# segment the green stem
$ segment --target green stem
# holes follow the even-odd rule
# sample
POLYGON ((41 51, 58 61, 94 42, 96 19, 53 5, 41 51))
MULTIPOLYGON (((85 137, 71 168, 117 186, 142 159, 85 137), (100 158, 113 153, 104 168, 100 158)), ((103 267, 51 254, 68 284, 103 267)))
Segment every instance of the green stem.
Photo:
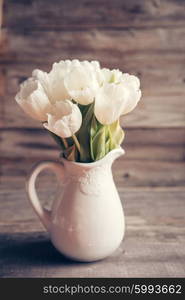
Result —
POLYGON ((62 138, 63 143, 66 149, 68 148, 68 144, 66 139, 64 138, 62 138))
POLYGON ((77 148, 80 154, 80 145, 78 140, 76 136, 74 135, 72 135, 72 137, 77 148))

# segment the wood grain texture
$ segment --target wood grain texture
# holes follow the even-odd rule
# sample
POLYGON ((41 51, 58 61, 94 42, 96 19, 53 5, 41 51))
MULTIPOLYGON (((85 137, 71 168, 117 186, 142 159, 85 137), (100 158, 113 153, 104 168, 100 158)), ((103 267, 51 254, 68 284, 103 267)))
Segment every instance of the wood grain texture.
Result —
POLYGON ((3 21, 3 0, 0 0, 0 41, 1 39, 1 29, 3 21))
MULTIPOLYGON (((121 123, 123 127, 128 127, 132 128, 139 127, 149 128, 147 127, 155 128, 178 127, 184 127, 185 123, 185 114, 183 90, 178 92, 181 94, 176 96, 176 91, 169 92, 169 94, 164 92, 160 95, 145 94, 143 89, 143 96, 140 102, 135 111, 121 118, 121 123)), ((4 78, 4 81, 8 83, 8 88, 12 90, 10 95, 8 90, 7 93, 2 96, 1 109, 4 113, 2 114, 1 123, 1 128, 27 127, 36 128, 40 128, 41 124, 37 121, 33 120, 28 116, 24 113, 15 101, 15 96, 19 89, 19 83, 22 78, 25 78, 24 72, 20 74, 12 75, 12 77, 4 78)))
POLYGON ((102 261, 89 264, 72 262, 67 260, 54 249, 48 239, 48 235, 42 231, 42 227, 36 218, 31 208, 25 200, 25 196, 23 191, 17 191, 16 195, 0 202, 0 211, 5 213, 1 218, 0 228, 1 232, 0 237, 0 262, 1 266, 0 273, 0 277, 184 277, 185 273, 184 260, 185 262, 184 252, 185 232, 184 227, 185 223, 184 216, 184 190, 180 191, 167 190, 159 191, 153 189, 147 191, 138 189, 130 191, 119 190, 125 211, 127 229, 125 238, 120 248, 110 257, 102 261))
POLYGON ((184 1, 174 0, 132 0, 128 1, 116 0, 113 1, 109 0, 84 0, 76 1, 70 0, 66 1, 54 0, 28 0, 8 0, 5 12, 6 17, 5 21, 5 25, 16 30, 29 29, 33 30, 38 29, 47 30, 52 28, 56 30, 80 28, 81 29, 88 29, 92 27, 99 28, 135 28, 146 27, 183 26, 185 21, 185 5, 184 1))
MULTIPOLYGON (((183 237, 185 219, 184 218, 184 197, 185 187, 178 188, 170 187, 145 187, 126 188, 122 186, 116 181, 117 186, 125 213, 126 221, 128 228, 128 233, 133 230, 135 235, 139 234, 141 236, 147 237, 152 239, 152 232, 150 233, 151 227, 156 230, 156 238, 159 232, 159 239, 162 239, 163 233, 163 228, 167 233, 169 225, 169 231, 172 230, 177 234, 174 238, 175 240, 182 241, 185 237, 183 237), (139 233, 141 227, 143 231, 139 233)), ((43 227, 34 212, 28 201, 23 185, 13 193, 8 193, 7 189, 1 189, 0 192, 1 198, 3 194, 5 198, 1 200, 0 204, 1 218, 1 232, 6 233, 11 233, 43 231, 43 227)), ((47 182, 41 180, 37 185, 38 193, 40 193, 41 200, 44 205, 51 206, 51 203, 54 196, 53 191, 48 194, 48 191, 52 189, 53 184, 57 184, 53 177, 51 185, 49 187, 47 182)), ((62 187, 58 187, 59 191, 62 187)))
MULTIPOLYGON (((125 160, 139 160, 143 161, 148 160, 169 161, 174 162, 176 161, 183 162, 185 158, 185 128, 133 128, 124 128, 125 136, 122 146, 126 152, 125 156, 126 156, 125 160)), ((41 158, 46 155, 49 157, 57 159, 60 150, 48 131, 41 127, 39 128, 8 128, 0 130, 1 142, 1 158, 10 159, 14 159, 18 158, 27 159, 32 158, 36 160, 41 158)))
MULTIPOLYGON (((126 153, 122 158, 115 162, 114 167, 113 166, 116 181, 125 187, 134 186, 183 186, 185 183, 185 166, 184 157, 185 129, 149 129, 145 130, 133 129, 126 129, 126 136, 122 146, 125 149, 126 153)), ((29 129, 9 130, 1 131, 2 141, 3 139, 1 160, 2 164, 3 181, 9 183, 13 181, 15 186, 20 185, 26 175, 34 164, 43 159, 48 160, 57 160, 59 155, 59 149, 48 133, 44 130, 29 129)), ((45 181, 50 181, 47 176, 45 181)))
POLYGON ((185 274, 183 249, 184 247, 184 241, 180 242, 169 241, 165 238, 159 242, 154 243, 148 239, 144 239, 137 236, 133 238, 128 237, 118 250, 110 257, 102 261, 89 264, 82 264, 69 261, 58 253, 53 247, 46 236, 42 233, 37 232, 32 234, 13 234, 9 237, 6 235, 0 235, 1 247, 0 251, 2 264, 2 259, 8 262, 2 265, 0 272, 0 277, 41 277, 61 277, 74 277, 78 278, 99 277, 106 277, 110 278, 115 277, 122 278, 129 277, 133 278, 142 277, 146 278, 159 277, 184 277, 185 274))
MULTIPOLYGON (((7 38, 8 40, 9 50, 5 56, 0 59, 5 61, 15 63, 23 63, 50 64, 61 58, 68 58, 73 57, 81 59, 86 55, 86 59, 93 59, 97 58, 104 64, 114 68, 118 67, 122 68, 127 61, 132 60, 134 65, 134 59, 142 60, 143 56, 147 63, 147 58, 146 54, 160 56, 172 54, 183 55, 185 46, 184 38, 185 36, 185 30, 183 26, 182 28, 146 29, 107 30, 71 31, 60 31, 62 32, 47 30, 49 31, 29 31, 24 34, 24 32, 15 32, 10 29, 6 31, 7 38)), ((132 66, 130 62, 129 68, 132 66)))
MULTIPOLYGON (((184 95, 179 95, 175 96, 175 92, 174 95, 172 94, 164 96, 147 96, 143 94, 143 96, 137 107, 134 111, 127 115, 121 118, 120 122, 123 128, 127 127, 128 128, 166 128, 173 127, 178 129, 179 128, 185 127, 185 116, 184 95)), ((17 86, 17 90, 14 95, 8 96, 4 96, 2 102, 3 100, 2 110, 4 113, 2 116, 1 128, 12 128, 17 127, 22 128, 26 127, 35 128, 41 128, 41 124, 37 121, 32 119, 22 111, 22 110, 15 101, 15 95, 18 90, 17 86)))
POLYGON ((141 101, 136 110, 124 117, 123 124, 128 127, 181 127, 185 125, 185 108, 184 104, 185 90, 184 74, 185 54, 185 32, 184 28, 175 28, 171 29, 147 29, 116 31, 91 31, 85 32, 77 31, 71 32, 67 31, 60 33, 53 31, 42 32, 40 31, 33 31, 26 34, 7 32, 7 50, 0 57, 1 64, 0 64, 5 84, 4 93, 2 100, 2 105, 4 113, 3 117, 3 127, 25 126, 38 127, 40 124, 28 118, 18 107, 14 100, 15 95, 19 89, 19 84, 24 80, 31 75, 32 69, 39 68, 49 71, 53 62, 68 58, 90 59, 99 59, 103 66, 113 68, 119 68, 123 71, 139 75, 141 81, 141 85, 143 96, 141 101))
MULTIPOLYGON (((0 277, 185 277, 185 257, 184 253, 185 231, 184 213, 185 209, 185 76, 185 0, 131 0, 127 1, 117 0, 61 0, 5 0, 3 26, 0 45, 0 188, 0 277), (19 84, 30 76, 33 69, 38 68, 49 71, 54 61, 75 58, 93 60, 99 60, 104 67, 115 68, 138 75, 141 80, 143 96, 136 110, 122 119, 121 123, 127 134, 123 143, 126 154, 114 163, 113 168, 114 179, 122 202, 126 219, 126 236, 118 251, 105 260, 91 264, 82 264, 69 261, 57 252, 49 242, 49 238, 28 202, 25 190, 25 180, 34 164, 43 159, 58 160, 59 150, 55 143, 39 123, 32 120, 21 111, 13 98, 19 89, 19 84)), ((50 207, 55 195, 62 188, 57 183, 54 175, 47 171, 40 174, 37 184, 38 194, 44 206, 50 207)))
MULTIPOLYGON (((185 185, 185 163, 179 162, 167 162, 153 161, 149 160, 144 162, 139 160, 132 161, 126 160, 126 157, 124 158, 119 163, 115 163, 113 170, 114 170, 114 177, 117 183, 125 188, 128 187, 170 187, 181 187, 185 185)), ((38 160, 32 159, 26 159, 18 158, 14 160, 10 160, 1 159, 1 165, 2 163, 1 171, 3 175, 1 180, 1 184, 3 187, 8 189, 9 185, 14 190, 18 189, 23 186, 25 189, 25 181, 31 170, 34 165, 41 160, 50 160, 50 157, 42 155, 44 156, 38 160)), ((50 182, 50 176, 45 177, 45 183, 50 182)), ((56 156, 55 159, 56 162, 56 156)))

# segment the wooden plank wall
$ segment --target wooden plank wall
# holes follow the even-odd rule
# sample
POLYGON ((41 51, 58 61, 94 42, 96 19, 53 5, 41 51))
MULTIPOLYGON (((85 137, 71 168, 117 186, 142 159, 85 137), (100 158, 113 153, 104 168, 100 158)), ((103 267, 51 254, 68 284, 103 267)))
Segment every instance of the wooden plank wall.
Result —
POLYGON ((75 0, 6 0, 4 4, 3 27, 0 44, 0 88, 1 104, 0 108, 1 156, 1 182, 4 189, 10 187, 14 190, 21 188, 23 179, 33 164, 42 159, 56 159, 58 154, 57 146, 42 128, 40 124, 32 120, 23 113, 15 102, 14 97, 19 88, 19 84, 29 76, 34 68, 39 68, 49 71, 52 62, 64 59, 99 60, 103 66, 111 68, 119 68, 125 72, 133 73, 140 77, 143 94, 142 100, 135 111, 122 119, 122 125, 126 132, 126 136, 123 146, 126 151, 126 156, 114 164, 115 176, 118 183, 128 189, 153 187, 165 189, 182 189, 185 182, 185 153, 184 149, 185 141, 185 1, 175 0, 130 0, 126 1, 118 0, 75 0))

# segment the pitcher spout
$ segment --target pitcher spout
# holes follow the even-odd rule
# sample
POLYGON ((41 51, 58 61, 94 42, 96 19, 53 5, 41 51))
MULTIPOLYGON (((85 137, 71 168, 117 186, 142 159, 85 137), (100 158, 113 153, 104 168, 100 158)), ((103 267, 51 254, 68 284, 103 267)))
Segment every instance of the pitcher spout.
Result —
POLYGON ((119 147, 115 149, 114 149, 108 153, 105 157, 106 158, 109 160, 110 159, 112 159, 112 162, 116 159, 125 154, 125 150, 120 147, 119 147))

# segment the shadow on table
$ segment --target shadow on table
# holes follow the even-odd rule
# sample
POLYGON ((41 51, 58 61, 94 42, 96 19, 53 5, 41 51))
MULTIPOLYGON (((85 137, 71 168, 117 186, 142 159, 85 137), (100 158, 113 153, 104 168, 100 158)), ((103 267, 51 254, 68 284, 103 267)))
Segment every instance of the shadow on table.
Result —
POLYGON ((4 266, 8 264, 9 266, 17 264, 17 265, 34 266, 39 266, 43 265, 45 266, 65 265, 65 266, 79 263, 72 261, 68 259, 62 255, 54 248, 49 239, 47 233, 38 233, 32 232, 34 233, 24 233, 0 234, 0 265, 4 266))

